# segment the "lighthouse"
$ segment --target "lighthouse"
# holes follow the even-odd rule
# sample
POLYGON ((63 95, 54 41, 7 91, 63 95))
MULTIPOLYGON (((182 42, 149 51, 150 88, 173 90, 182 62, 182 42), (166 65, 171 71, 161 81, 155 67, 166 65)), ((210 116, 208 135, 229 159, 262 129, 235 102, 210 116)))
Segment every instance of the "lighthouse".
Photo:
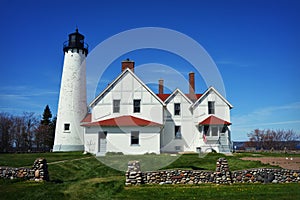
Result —
POLYGON ((59 99, 57 118, 53 151, 84 151, 84 136, 83 129, 80 125, 80 121, 84 118, 87 112, 86 87, 86 57, 88 53, 88 46, 84 42, 84 36, 78 32, 78 28, 74 33, 69 34, 69 40, 64 43, 63 52, 64 50, 64 60, 59 99))

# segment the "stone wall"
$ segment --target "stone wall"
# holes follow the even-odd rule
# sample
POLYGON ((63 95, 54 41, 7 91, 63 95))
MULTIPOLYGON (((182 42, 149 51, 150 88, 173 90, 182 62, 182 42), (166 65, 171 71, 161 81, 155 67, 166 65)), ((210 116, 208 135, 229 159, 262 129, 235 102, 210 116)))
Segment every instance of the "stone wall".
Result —
POLYGON ((49 181, 48 167, 46 159, 42 158, 39 158, 35 160, 32 168, 22 168, 4 167, 0 167, 0 178, 11 179, 22 179, 26 180, 43 181, 49 181))
POLYGON ((244 183, 281 183, 296 182, 300 183, 300 171, 295 170, 279 169, 268 169, 264 168, 260 169, 243 170, 237 171, 230 171, 226 158, 219 158, 216 163, 216 170, 215 172, 199 170, 165 170, 146 172, 142 172, 138 161, 130 161, 128 164, 128 169, 126 173, 126 185, 156 184, 197 184, 210 183, 221 184, 244 183))
POLYGON ((278 169, 269 169, 264 168, 260 169, 255 169, 238 171, 234 171, 232 174, 232 179, 234 183, 283 183, 296 182, 300 183, 300 171, 298 170, 278 169))

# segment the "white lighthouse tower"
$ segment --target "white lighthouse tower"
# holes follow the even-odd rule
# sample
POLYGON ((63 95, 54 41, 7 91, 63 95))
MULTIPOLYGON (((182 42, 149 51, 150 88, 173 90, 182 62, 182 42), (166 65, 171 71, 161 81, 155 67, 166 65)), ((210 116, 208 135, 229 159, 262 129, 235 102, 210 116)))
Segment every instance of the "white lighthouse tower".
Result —
POLYGON ((76 32, 69 34, 69 39, 64 45, 63 52, 64 50, 64 60, 59 100, 55 135, 53 151, 84 151, 84 146, 83 129, 80 125, 80 121, 84 118, 87 112, 86 91, 86 57, 88 53, 88 49, 86 44, 84 42, 84 36, 78 32, 76 28, 76 32))

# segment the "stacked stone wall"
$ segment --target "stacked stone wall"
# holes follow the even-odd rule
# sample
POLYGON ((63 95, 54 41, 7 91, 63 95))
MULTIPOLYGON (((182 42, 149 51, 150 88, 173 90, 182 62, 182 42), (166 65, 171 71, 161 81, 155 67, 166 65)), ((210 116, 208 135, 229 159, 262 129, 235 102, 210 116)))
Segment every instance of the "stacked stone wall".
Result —
POLYGON ((20 167, 22 168, 6 167, 0 167, 0 178, 9 179, 22 179, 26 180, 43 181, 49 181, 48 167, 46 159, 43 158, 39 158, 35 160, 32 168, 28 168, 20 167))
POLYGON ((139 161, 130 161, 128 164, 128 169, 126 173, 126 185, 156 184, 201 184, 208 183, 221 184, 244 183, 284 183, 295 182, 300 183, 300 170, 276 169, 269 169, 265 168, 245 170, 234 171, 230 171, 227 160, 224 158, 219 158, 216 163, 216 172, 209 171, 197 170, 166 170, 143 172, 141 170, 139 161))

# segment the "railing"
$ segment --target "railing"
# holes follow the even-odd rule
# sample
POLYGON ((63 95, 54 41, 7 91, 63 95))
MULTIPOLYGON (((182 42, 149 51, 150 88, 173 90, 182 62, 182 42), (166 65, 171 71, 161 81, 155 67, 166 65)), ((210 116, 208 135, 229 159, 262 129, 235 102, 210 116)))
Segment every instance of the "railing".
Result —
MULTIPOLYGON (((64 49, 69 47, 69 41, 68 40, 63 43, 63 47, 64 49)), ((83 48, 88 50, 89 46, 88 44, 84 42, 83 45, 84 45, 83 48)))

